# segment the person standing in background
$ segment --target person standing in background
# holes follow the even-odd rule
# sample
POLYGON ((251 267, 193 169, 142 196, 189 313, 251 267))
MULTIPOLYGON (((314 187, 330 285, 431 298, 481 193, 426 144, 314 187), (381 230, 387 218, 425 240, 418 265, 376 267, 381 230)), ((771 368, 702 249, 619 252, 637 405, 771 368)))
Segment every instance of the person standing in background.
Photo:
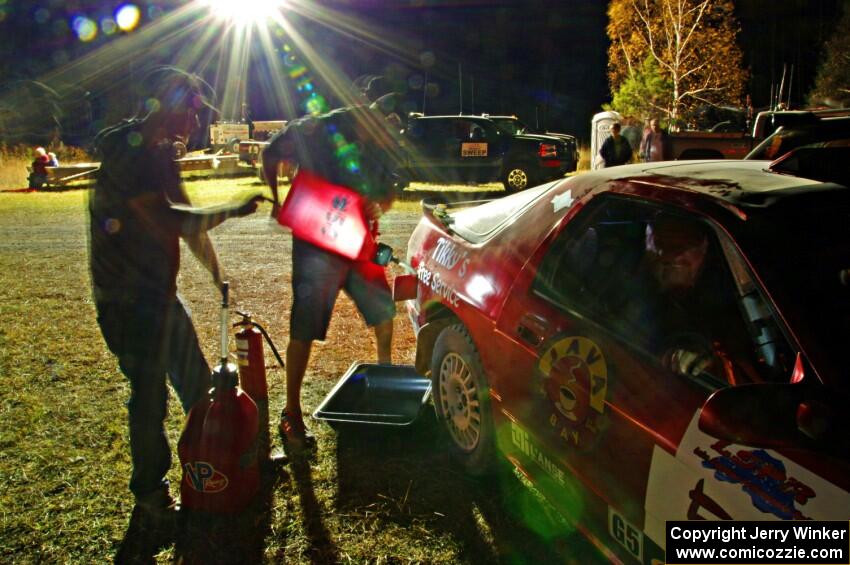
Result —
POLYGON ((621 124, 618 122, 614 122, 611 127, 611 135, 605 140, 600 149, 599 153, 603 160, 605 168, 625 164, 630 162, 632 158, 632 149, 627 139, 621 135, 621 124))
POLYGON ((646 162, 662 161, 667 159, 667 134, 660 127, 658 118, 652 118, 650 121, 650 126, 644 133, 639 152, 642 160, 646 162))

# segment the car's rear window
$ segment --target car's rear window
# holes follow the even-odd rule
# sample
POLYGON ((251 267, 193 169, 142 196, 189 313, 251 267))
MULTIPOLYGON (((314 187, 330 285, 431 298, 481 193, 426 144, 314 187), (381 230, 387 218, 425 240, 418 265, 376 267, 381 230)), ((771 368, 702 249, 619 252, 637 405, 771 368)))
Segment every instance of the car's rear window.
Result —
POLYGON ((470 208, 464 208, 450 214, 453 220, 452 229, 456 234, 473 243, 484 241, 494 234, 512 218, 534 202, 552 186, 554 182, 533 188, 470 208))

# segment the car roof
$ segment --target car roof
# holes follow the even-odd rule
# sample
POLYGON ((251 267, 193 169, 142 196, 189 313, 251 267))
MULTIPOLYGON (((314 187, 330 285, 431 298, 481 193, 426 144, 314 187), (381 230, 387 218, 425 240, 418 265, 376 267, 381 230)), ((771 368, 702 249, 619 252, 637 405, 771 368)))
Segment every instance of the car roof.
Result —
MULTIPOLYGON (((659 187, 668 187, 699 194, 724 204, 740 207, 756 206, 761 207, 802 192, 830 190, 847 190, 843 185, 796 176, 771 170, 771 163, 767 161, 747 160, 713 160, 709 161, 672 161, 626 165, 594 172, 590 175, 602 175, 601 180, 618 180, 644 184, 659 187)), ((594 191, 604 191, 612 189, 606 182, 594 182, 592 178, 587 178, 581 184, 592 183, 594 191)))
POLYGON ((460 118, 474 121, 478 121, 486 123, 492 123, 489 118, 478 115, 438 115, 418 116, 414 116, 410 119, 423 120, 458 119, 460 118))

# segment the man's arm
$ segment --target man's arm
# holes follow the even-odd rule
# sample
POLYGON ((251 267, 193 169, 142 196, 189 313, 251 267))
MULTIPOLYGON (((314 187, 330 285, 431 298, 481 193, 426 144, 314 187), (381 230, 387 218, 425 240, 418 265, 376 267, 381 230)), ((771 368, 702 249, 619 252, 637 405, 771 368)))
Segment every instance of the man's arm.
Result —
MULTIPOLYGON (((210 273, 216 286, 221 288, 222 278, 220 267, 215 249, 207 232, 203 231, 198 233, 183 235, 183 238, 192 253, 198 260, 210 273)), ((165 189, 169 200, 173 203, 191 207, 191 202, 186 192, 182 182, 166 183, 165 189)))
POLYGON ((200 208, 196 208, 186 205, 171 203, 164 194, 150 192, 141 195, 130 200, 128 204, 135 214, 145 222, 149 229, 155 232, 168 231, 175 232, 179 235, 185 237, 203 233, 219 225, 228 218, 246 216, 256 211, 257 204, 265 198, 258 194, 250 196, 240 203, 200 208))
POLYGON ((223 280, 215 249, 207 232, 203 232, 198 234, 183 236, 185 242, 193 254, 198 260, 210 273, 216 286, 220 288, 223 280))

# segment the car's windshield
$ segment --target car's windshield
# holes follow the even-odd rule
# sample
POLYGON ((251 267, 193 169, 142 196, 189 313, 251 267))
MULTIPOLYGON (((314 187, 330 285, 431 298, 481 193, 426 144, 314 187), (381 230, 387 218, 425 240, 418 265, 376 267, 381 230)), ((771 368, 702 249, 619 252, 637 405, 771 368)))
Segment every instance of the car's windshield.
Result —
MULTIPOLYGON (((833 374, 846 373, 845 351, 850 340, 850 190, 838 190, 827 193, 803 195, 789 198, 770 207, 764 215, 760 214, 748 221, 751 241, 749 254, 759 275, 808 353, 817 358, 814 362, 833 374)), ((842 387, 850 385, 845 378, 842 387)))

